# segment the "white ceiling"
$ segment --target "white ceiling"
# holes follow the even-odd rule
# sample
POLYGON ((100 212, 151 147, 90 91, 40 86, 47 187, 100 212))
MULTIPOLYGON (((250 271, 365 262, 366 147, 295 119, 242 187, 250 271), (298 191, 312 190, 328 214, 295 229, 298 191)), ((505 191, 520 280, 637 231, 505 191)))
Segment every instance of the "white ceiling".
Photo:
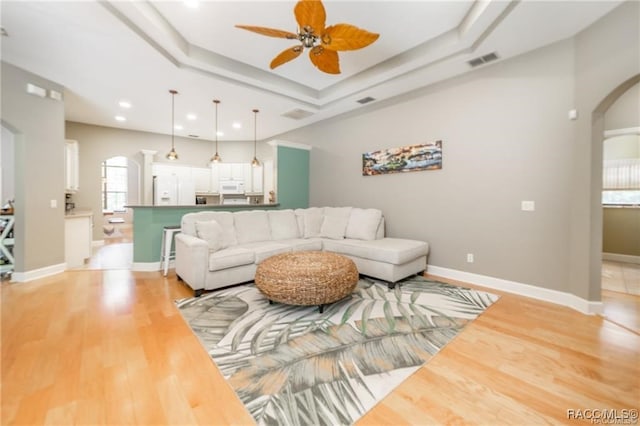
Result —
POLYGON ((253 108, 259 108, 257 136, 260 140, 361 107, 357 100, 370 96, 380 101, 471 70, 466 61, 493 52, 502 60, 574 35, 617 6, 621 1, 496 1, 486 0, 428 1, 356 1, 325 0, 326 24, 349 23, 381 35, 377 41, 364 49, 339 53, 342 74, 327 75, 314 68, 306 53, 274 70, 268 69, 271 58, 296 43, 289 40, 272 38, 235 28, 236 24, 263 26, 295 32, 294 1, 200 1, 198 8, 188 8, 183 1, 46 2, 1 1, 1 25, 9 35, 1 39, 2 60, 65 86, 66 120, 167 134, 171 133, 171 89, 179 90, 175 100, 175 122, 185 128, 174 132, 180 136, 197 135, 204 140, 212 140, 214 133, 214 99, 220 99, 218 129, 225 133, 219 140, 253 140, 253 108), (312 113, 309 117, 297 120, 282 115, 293 110, 302 110, 312 113), (123 99, 131 101, 133 108, 123 109, 117 103, 123 99), (115 115, 125 115, 127 122, 115 122, 115 115), (197 114, 197 120, 186 120, 187 113, 197 114), (232 129, 232 122, 241 122, 242 129, 232 129))

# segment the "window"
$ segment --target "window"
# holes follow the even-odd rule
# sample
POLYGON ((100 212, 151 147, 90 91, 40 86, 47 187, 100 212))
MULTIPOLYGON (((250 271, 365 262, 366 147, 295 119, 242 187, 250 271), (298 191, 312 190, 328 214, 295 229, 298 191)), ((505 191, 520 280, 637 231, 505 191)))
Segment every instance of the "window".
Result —
POLYGON ((128 180, 127 173, 127 157, 114 157, 106 160, 102 164, 102 205, 103 211, 113 211, 124 210, 124 207, 127 202, 127 184, 128 180))
POLYGON ((602 203, 609 205, 640 205, 640 159, 631 158, 629 159, 605 160, 603 172, 603 190, 602 203))

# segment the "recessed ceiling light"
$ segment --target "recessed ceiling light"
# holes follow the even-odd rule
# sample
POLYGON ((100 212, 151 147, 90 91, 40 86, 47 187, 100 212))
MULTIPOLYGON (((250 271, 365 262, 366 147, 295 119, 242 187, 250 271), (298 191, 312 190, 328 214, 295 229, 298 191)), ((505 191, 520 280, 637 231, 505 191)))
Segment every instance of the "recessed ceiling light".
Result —
POLYGON ((184 4, 188 7, 190 8, 194 8, 194 9, 199 7, 199 1, 197 0, 184 0, 184 4))
POLYGON ((224 132, 220 131, 217 131, 217 136, 224 136, 224 132))
POLYGON ((117 115, 114 117, 116 121, 122 122, 126 121, 126 117, 119 115, 117 115))
POLYGON ((130 102, 126 100, 122 100, 120 101, 119 102, 119 106, 127 109, 132 107, 130 106, 132 106, 130 102))
POLYGON ((242 124, 241 123, 236 121, 237 122, 233 122, 232 126, 234 129, 238 129, 242 128, 242 124))
POLYGON ((181 125, 175 125, 174 128, 176 130, 182 130, 183 128, 183 126, 181 125))
POLYGON ((197 119, 197 115, 190 113, 186 115, 186 118, 189 120, 195 120, 197 119))

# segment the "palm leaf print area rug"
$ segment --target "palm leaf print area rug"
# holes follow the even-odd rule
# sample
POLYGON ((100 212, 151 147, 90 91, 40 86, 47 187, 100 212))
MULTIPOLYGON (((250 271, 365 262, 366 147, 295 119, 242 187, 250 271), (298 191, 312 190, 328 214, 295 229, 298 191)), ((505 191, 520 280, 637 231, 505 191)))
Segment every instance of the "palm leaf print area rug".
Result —
POLYGON ((289 425, 351 425, 448 343, 468 324, 498 299, 496 295, 455 286, 414 276, 397 284, 394 290, 388 290, 386 284, 361 277, 352 296, 328 306, 320 314, 318 307, 293 306, 275 303, 271 305, 252 283, 209 293, 198 298, 183 299, 176 302, 179 310, 234 390, 258 424, 289 425))

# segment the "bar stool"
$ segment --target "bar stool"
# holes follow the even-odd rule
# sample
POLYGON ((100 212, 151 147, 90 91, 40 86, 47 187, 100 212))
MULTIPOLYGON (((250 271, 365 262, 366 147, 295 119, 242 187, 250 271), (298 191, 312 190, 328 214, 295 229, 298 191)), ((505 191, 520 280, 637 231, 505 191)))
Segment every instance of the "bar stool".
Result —
POLYGON ((178 226, 164 226, 163 230, 161 246, 161 253, 160 268, 163 269, 163 275, 167 277, 169 266, 169 262, 171 259, 175 259, 175 250, 172 251, 172 248, 174 240, 174 236, 181 231, 181 226, 177 225, 178 226))

